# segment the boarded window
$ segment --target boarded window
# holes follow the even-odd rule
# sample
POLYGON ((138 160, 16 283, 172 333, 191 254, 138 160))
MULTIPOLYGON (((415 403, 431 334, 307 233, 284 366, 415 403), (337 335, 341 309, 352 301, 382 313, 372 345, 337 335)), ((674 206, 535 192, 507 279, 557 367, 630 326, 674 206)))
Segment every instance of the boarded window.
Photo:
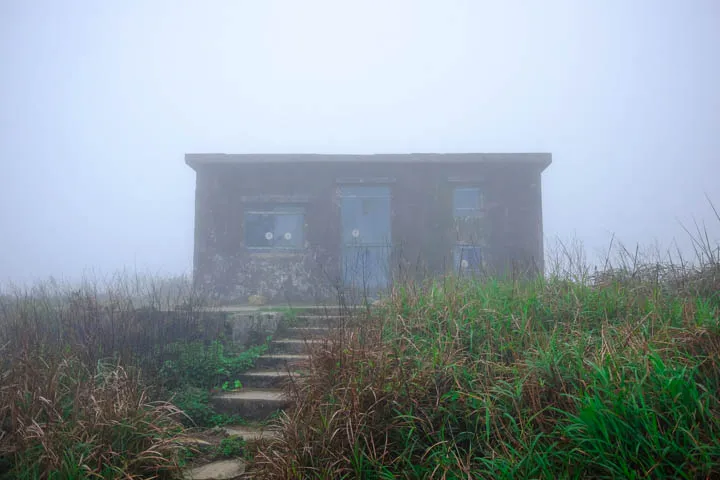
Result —
POLYGON ((268 208, 252 209, 245 213, 244 229, 245 235, 245 244, 248 248, 263 249, 295 250, 304 248, 304 221, 305 213, 302 207, 280 205, 268 208))

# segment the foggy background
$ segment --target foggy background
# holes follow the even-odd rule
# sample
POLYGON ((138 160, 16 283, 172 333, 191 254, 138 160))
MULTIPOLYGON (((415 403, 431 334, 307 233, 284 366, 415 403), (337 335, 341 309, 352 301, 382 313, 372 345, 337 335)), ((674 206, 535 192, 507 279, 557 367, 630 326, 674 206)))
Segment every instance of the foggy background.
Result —
POLYGON ((720 207, 720 8, 718 0, 508 1, 338 1, 204 1, 152 0, 62 1, 0 0, 0 280, 22 282, 54 276, 77 277, 87 268, 107 272, 125 268, 172 274, 191 271, 193 242, 194 172, 183 163, 185 152, 274 153, 552 152, 554 162, 543 175, 545 237, 582 240, 591 255, 607 247, 613 233, 624 242, 669 246, 674 238, 689 246, 679 222, 707 221, 712 236, 720 237, 720 225, 712 217, 705 193, 720 207))

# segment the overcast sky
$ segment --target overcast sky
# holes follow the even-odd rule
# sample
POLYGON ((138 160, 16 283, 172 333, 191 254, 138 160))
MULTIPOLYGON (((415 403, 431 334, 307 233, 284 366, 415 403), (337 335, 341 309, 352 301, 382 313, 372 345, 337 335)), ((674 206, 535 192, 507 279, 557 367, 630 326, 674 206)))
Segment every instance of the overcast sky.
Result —
MULTIPOLYGON (((0 279, 23 281, 52 275, 73 277, 89 267, 103 272, 126 268, 171 273, 191 271, 195 173, 183 163, 185 152, 270 153, 552 152, 554 163, 543 175, 545 235, 581 239, 592 253, 608 244, 612 234, 630 244, 668 243, 684 236, 678 221, 711 220, 706 193, 720 206, 720 2, 714 0, 401 1, 141 0, 0 0, 0 279)), ((720 236, 718 221, 710 224, 712 235, 720 236)))

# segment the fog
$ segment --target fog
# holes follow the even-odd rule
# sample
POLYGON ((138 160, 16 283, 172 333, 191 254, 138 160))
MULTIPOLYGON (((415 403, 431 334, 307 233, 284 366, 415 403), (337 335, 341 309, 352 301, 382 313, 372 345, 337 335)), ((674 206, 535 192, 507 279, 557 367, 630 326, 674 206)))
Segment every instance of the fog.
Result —
POLYGON ((56 1, 2 0, 0 12, 0 280, 24 282, 49 276, 75 278, 87 269, 106 272, 125 268, 172 274, 190 271, 193 251, 194 173, 183 161, 185 152, 275 153, 552 152, 553 161, 543 178, 544 228, 547 238, 579 238, 591 254, 606 248, 613 234, 627 244, 689 244, 680 224, 706 221, 711 236, 720 237, 720 223, 713 219, 706 194, 720 207, 720 4, 717 0, 507 1, 208 1, 56 1))

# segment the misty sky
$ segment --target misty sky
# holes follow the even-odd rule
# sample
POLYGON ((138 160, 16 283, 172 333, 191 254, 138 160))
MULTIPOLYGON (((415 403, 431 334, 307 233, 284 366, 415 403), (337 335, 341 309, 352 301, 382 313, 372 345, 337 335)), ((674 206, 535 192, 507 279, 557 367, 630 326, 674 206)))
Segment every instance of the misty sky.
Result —
MULTIPOLYGON (((705 192, 720 206, 720 2, 716 0, 413 1, 129 0, 0 0, 0 280, 25 281, 50 275, 72 277, 89 268, 106 272, 126 268, 171 273, 191 271, 195 173, 183 163, 185 152, 268 153, 552 152, 554 163, 543 175, 545 235, 582 239, 591 254, 607 245, 613 233, 628 244, 670 243, 674 237, 686 241, 678 220, 711 219, 705 192)), ((718 221, 709 224, 713 236, 720 237, 718 221)))

